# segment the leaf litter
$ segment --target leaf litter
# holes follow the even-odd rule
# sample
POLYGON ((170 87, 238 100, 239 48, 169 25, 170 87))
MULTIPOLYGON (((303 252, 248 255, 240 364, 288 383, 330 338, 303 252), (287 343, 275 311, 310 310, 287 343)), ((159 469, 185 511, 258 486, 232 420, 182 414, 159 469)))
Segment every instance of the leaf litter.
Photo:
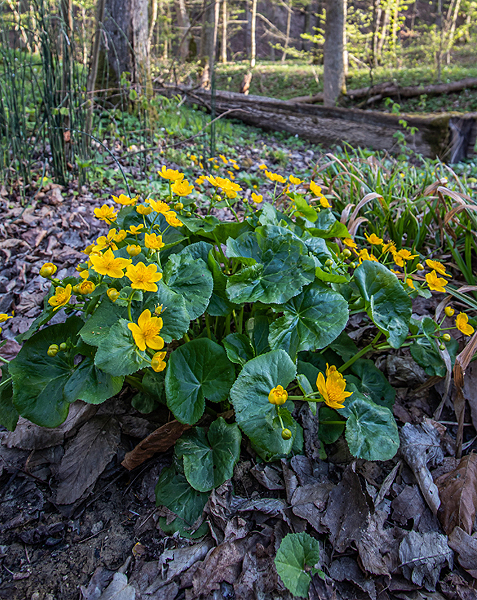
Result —
MULTIPOLYGON (((379 364, 398 391, 394 414, 400 422, 401 450, 396 458, 383 464, 351 459, 339 442, 327 447, 328 461, 321 460, 322 449, 315 436, 317 421, 305 405, 299 413, 305 433, 305 454, 263 466, 245 447, 232 479, 212 492, 201 518, 210 532, 197 541, 166 535, 160 528, 161 519, 172 520, 176 516, 153 503, 155 482, 160 471, 171 464, 171 449, 183 428, 171 422, 167 411, 157 409, 145 419, 120 396, 99 407, 76 402, 63 426, 49 430, 21 420, 15 432, 0 432, 0 563, 0 598, 43 600, 49 598, 95 600, 145 600, 292 598, 276 571, 274 560, 281 541, 290 533, 308 534, 320 542, 319 561, 315 566, 324 572, 324 578, 313 574, 308 598, 320 600, 419 598, 476 599, 477 536, 475 530, 477 463, 474 454, 467 454, 457 463, 453 457, 457 424, 447 428, 432 420, 439 395, 425 385, 429 378, 403 353, 386 356, 379 364)), ((104 231, 92 214, 99 201, 85 194, 75 197, 54 185, 28 209, 6 208, 0 232, 0 313, 14 310, 19 317, 3 327, 8 341, 0 353, 10 359, 20 349, 12 337, 27 330, 39 312, 47 286, 37 274, 42 263, 54 260, 64 275, 73 273, 83 248, 104 231)), ((472 362, 463 378, 461 394, 469 404, 471 421, 465 431, 470 441, 477 414, 475 395, 477 372, 472 362)), ((367 327, 357 322, 353 340, 365 333, 367 327)), ((444 405, 442 418, 452 421, 452 412, 444 405)), ((465 418, 459 398, 458 419, 465 418)), ((54 319, 62 320, 61 310, 54 319)))

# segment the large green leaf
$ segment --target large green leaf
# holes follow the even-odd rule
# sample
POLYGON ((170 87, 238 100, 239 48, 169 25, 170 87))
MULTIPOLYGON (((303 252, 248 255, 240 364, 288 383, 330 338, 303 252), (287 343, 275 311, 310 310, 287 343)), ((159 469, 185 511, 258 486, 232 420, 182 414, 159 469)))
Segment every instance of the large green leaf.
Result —
POLYGON ((15 430, 19 415, 13 403, 13 389, 12 380, 9 376, 7 367, 3 364, 2 369, 2 379, 0 383, 0 425, 2 425, 11 431, 15 430))
POLYGON ((219 417, 210 427, 206 435, 205 429, 197 427, 183 435, 176 444, 175 451, 178 458, 183 458, 184 472, 189 484, 195 489, 201 492, 207 492, 219 486, 232 477, 234 467, 240 456, 241 433, 236 423, 228 425, 223 418, 219 417))
MULTIPOLYGON (((394 403, 396 392, 382 372, 377 368, 372 360, 366 359, 359 359, 352 365, 351 370, 359 379, 357 387, 360 392, 369 395, 372 401, 379 405, 392 409, 394 403)), ((347 374, 344 378, 348 378, 347 374)))
POLYGON ((178 421, 192 425, 202 416, 205 406, 205 398, 215 403, 226 399, 235 375, 234 368, 228 359, 224 349, 216 343, 206 338, 193 340, 178 348, 170 355, 166 377, 166 391, 167 405, 178 421))
POLYGON ((314 237, 326 239, 338 237, 350 237, 349 233, 345 225, 337 221, 330 209, 321 210, 315 222, 313 227, 307 229, 314 237))
POLYGON ((184 298, 185 304, 191 320, 196 318, 203 314, 207 307, 213 290, 213 280, 212 275, 204 261, 200 259, 195 260, 191 255, 185 254, 171 255, 168 260, 163 272, 163 280, 166 285, 184 298))
POLYGON ((399 348, 405 340, 409 330, 409 325, 412 312, 412 303, 395 274, 378 262, 364 261, 354 272, 354 278, 366 305, 366 310, 369 316, 378 328, 385 333, 389 343, 394 348, 399 348))
POLYGON ((112 326, 109 333, 101 342, 96 353, 94 362, 96 366, 107 373, 116 376, 123 376, 132 374, 141 369, 150 366, 150 360, 145 352, 141 352, 135 343, 131 332, 128 328, 128 321, 121 319, 112 326))
POLYGON ((386 460, 393 458, 399 449, 399 436, 397 426, 392 412, 387 408, 376 404, 358 391, 354 391, 352 396, 347 399, 344 409, 339 409, 339 413, 347 418, 345 436, 351 453, 355 456, 369 461, 386 460))
POLYGON ((171 289, 161 280, 158 283, 158 291, 152 294, 148 294, 147 300, 138 312, 137 317, 139 317, 140 312, 145 309, 149 309, 153 315, 157 306, 162 305, 163 309, 160 315, 163 321, 163 327, 160 333, 166 343, 170 343, 173 340, 181 339, 188 330, 190 323, 190 318, 185 301, 181 294, 177 293, 171 289))
MULTIPOLYGON (((413 358, 417 364, 424 368, 425 372, 430 376, 434 376, 445 377, 447 371, 446 366, 436 347, 436 341, 425 338, 417 338, 410 347, 410 351, 413 358)), ((445 343, 450 356, 452 365, 454 364, 458 348, 458 342, 452 337, 450 341, 445 343)))
POLYGON ((320 408, 319 413, 319 421, 318 438, 325 444, 332 444, 338 439, 343 432, 347 421, 342 421, 343 425, 336 423, 341 420, 337 411, 323 404, 320 408))
POLYGON ((293 596, 307 598, 312 575, 320 571, 314 567, 319 561, 320 551, 319 541, 315 539, 305 532, 288 534, 282 540, 274 562, 278 573, 283 583, 293 596))
POLYGON ((83 321, 78 317, 70 317, 67 322, 49 327, 35 334, 25 343, 17 356, 9 365, 9 370, 13 380, 13 402, 16 409, 22 416, 41 426, 48 427, 57 427, 67 418, 70 403, 82 397, 91 402, 102 402, 119 391, 123 380, 113 378, 96 368, 91 357, 86 357, 80 364, 75 364, 76 349, 58 353, 55 357, 48 357, 47 352, 50 345, 70 341, 70 346, 76 343, 83 321))
POLYGON ((231 362, 238 364, 242 366, 254 357, 254 350, 249 338, 245 334, 233 333, 227 336, 223 341, 223 345, 226 351, 228 357, 231 362))
POLYGON ((213 277, 214 286, 212 295, 206 311, 212 316, 226 316, 231 313, 234 308, 238 308, 239 306, 229 301, 226 293, 227 277, 223 272, 219 263, 215 258, 211 249, 208 256, 207 263, 213 277))
POLYGON ((276 386, 281 385, 286 388, 296 376, 296 366, 284 350, 276 350, 257 357, 246 363, 230 391, 230 398, 235 408, 236 420, 242 430, 250 439, 257 453, 265 460, 269 461, 288 454, 293 446, 293 441, 296 431, 296 424, 291 415, 293 408, 293 403, 289 401, 280 407, 280 412, 286 428, 290 429, 293 437, 289 440, 284 440, 281 435, 282 429, 275 405, 271 404, 268 399, 269 392, 276 386))
POLYGON ((173 530, 178 531, 183 535, 190 535, 192 526, 201 515, 209 495, 208 493, 202 493, 192 488, 183 474, 177 473, 174 467, 168 467, 162 471, 155 489, 156 503, 159 506, 165 506, 178 516, 173 522, 173 530))
POLYGON ((112 303, 109 298, 105 298, 86 322, 79 333, 84 342, 92 346, 98 347, 101 342, 109 333, 111 326, 115 324, 120 318, 126 317, 127 313, 127 309, 112 303))
POLYGON ((227 293, 229 300, 238 303, 259 301, 265 303, 283 303, 299 293, 304 285, 314 280, 314 259, 308 255, 308 251, 304 243, 295 235, 286 228, 270 225, 259 227, 252 233, 247 233, 234 240, 228 240, 227 252, 229 257, 237 257, 248 266, 229 278, 227 285, 227 293))
POLYGON ((269 342, 272 349, 285 349, 293 359, 299 351, 321 349, 328 345, 340 334, 347 324, 349 315, 347 301, 339 294, 321 283, 317 282, 304 289, 301 293, 282 305, 272 307, 275 312, 283 312, 283 316, 279 318, 271 324, 270 329, 269 342))
POLYGON ((269 320, 267 316, 258 314, 246 321, 245 328, 255 351, 256 355, 264 354, 270 350, 268 341, 269 333, 269 320))

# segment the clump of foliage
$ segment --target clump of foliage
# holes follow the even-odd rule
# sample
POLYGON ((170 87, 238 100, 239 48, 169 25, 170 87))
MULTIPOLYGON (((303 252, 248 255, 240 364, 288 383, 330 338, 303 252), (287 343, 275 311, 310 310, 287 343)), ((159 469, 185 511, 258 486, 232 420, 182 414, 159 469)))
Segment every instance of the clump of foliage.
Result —
MULTIPOLYGON (((320 420, 319 436, 324 444, 335 442, 343 432, 352 455, 368 460, 390 460, 399 448, 399 433, 392 413, 395 391, 369 357, 375 352, 409 347, 414 360, 430 374, 442 375, 455 359, 458 343, 447 331, 456 328, 466 335, 474 333, 466 313, 459 313, 452 327, 428 317, 419 320, 412 317, 412 298, 431 295, 431 290, 445 292, 449 275, 444 265, 371 233, 361 248, 333 211, 333 199, 313 180, 305 182, 291 174, 288 179, 260 165, 265 177, 275 185, 268 203, 257 189, 243 205, 243 218, 237 212, 244 190, 234 180, 235 160, 220 157, 229 177, 203 175, 191 185, 181 172, 163 167, 159 174, 163 182, 161 199, 113 197, 115 204, 94 209, 97 218, 109 224, 109 232, 83 251, 86 259, 77 266, 78 277, 55 278, 56 265, 46 263, 39 273, 52 283, 41 315, 19 339, 24 345, 15 359, 7 364, 0 387, 0 422, 13 431, 20 415, 41 426, 57 427, 66 419, 71 403, 78 399, 98 405, 119 392, 126 384, 138 390, 131 404, 145 415, 164 403, 177 421, 191 427, 176 444, 173 465, 162 471, 156 490, 157 501, 178 515, 172 522, 160 521, 164 532, 201 536, 205 525, 194 531, 210 492, 232 476, 243 435, 260 458, 268 462, 303 451, 303 432, 296 409, 305 403, 320 420), (345 332, 350 316, 364 312, 375 329, 373 340, 360 349, 345 332), (211 212, 214 207, 228 210, 235 220, 220 222, 211 212), (64 323, 46 326, 61 308, 67 317, 64 323)), ((444 316, 453 317, 454 309, 448 305, 444 316)))

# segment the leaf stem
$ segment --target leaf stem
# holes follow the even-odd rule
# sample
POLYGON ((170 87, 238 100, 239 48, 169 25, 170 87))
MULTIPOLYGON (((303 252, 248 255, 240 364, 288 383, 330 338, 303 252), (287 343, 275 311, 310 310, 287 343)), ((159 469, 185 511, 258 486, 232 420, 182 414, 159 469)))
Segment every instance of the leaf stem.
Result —
POLYGON ((378 332, 378 333, 370 344, 364 347, 343 365, 338 369, 339 372, 343 372, 345 371, 360 358, 364 355, 371 350, 373 350, 375 345, 381 336, 383 332, 378 332))

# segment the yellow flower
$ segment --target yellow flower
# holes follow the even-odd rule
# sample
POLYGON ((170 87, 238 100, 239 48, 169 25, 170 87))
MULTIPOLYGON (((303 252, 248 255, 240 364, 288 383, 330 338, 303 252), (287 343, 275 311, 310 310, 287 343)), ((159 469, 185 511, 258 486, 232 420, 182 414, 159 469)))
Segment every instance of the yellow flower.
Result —
POLYGON ((297 185, 301 184, 303 182, 300 179, 292 175, 290 175, 289 178, 289 180, 292 184, 297 185))
POLYGON ((120 294, 120 292, 114 288, 108 288, 107 292, 107 295, 112 302, 114 302, 119 298, 120 294))
POLYGON ((55 264, 48 262, 50 263, 46 263, 41 267, 39 272, 40 276, 44 277, 45 278, 50 277, 56 273, 57 269, 57 268, 55 264))
POLYGON ((385 243, 382 248, 383 253, 390 252, 394 255, 396 253, 396 249, 395 245, 392 241, 388 241, 390 242, 385 243))
POLYGON ((204 182, 204 178, 202 177, 198 177, 200 178, 196 179, 195 184, 199 186, 203 185, 204 182))
POLYGON ((170 210, 164 214, 164 215, 168 224, 171 226, 176 227, 180 227, 182 226, 182 222, 178 219, 175 212, 170 210))
POLYGON ((129 264, 126 270, 126 275, 132 282, 131 287, 134 289, 156 292, 158 288, 155 282, 159 281, 162 277, 162 273, 157 273, 157 264, 151 264, 147 266, 142 262, 140 262, 136 265, 129 264))
POLYGON ((156 372, 160 372, 164 370, 167 366, 165 361, 164 360, 164 359, 166 355, 166 351, 162 351, 164 352, 159 352, 155 353, 151 360, 151 365, 152 369, 156 372))
POLYGON ((404 261, 408 261, 418 256, 416 253, 416 255, 410 254, 412 253, 408 250, 406 249, 402 249, 398 252, 394 251, 393 253, 393 257, 396 264, 401 267, 404 267, 404 261))
POLYGON ((121 242, 126 238, 127 234, 128 233, 124 230, 119 230, 115 236, 113 238, 115 242, 121 242))
POLYGON ((80 277, 85 280, 89 277, 89 271, 88 269, 84 269, 79 272, 80 277))
POLYGON ((155 201, 151 199, 150 199, 145 202, 148 202, 154 211, 160 214, 164 214, 168 211, 170 210, 168 205, 165 203, 161 201, 155 201))
POLYGON ((372 233, 369 237, 365 232, 365 236, 368 242, 369 243, 373 245, 382 245, 383 243, 383 239, 379 238, 376 234, 372 233))
POLYGON ((276 173, 273 173, 267 170, 266 169, 265 174, 265 175, 269 180, 274 181, 281 183, 286 183, 286 179, 282 176, 276 173))
POLYGON ((411 289, 415 289, 415 286, 413 282, 412 278, 407 278, 406 281, 407 286, 411 288, 411 289))
POLYGON ((141 252, 141 248, 139 245, 131 244, 132 245, 127 245, 127 246, 126 250, 129 256, 134 257, 140 254, 141 252))
POLYGON ((322 372, 319 373, 317 378, 316 385, 326 404, 332 408, 339 409, 344 407, 343 403, 346 398, 352 395, 352 392, 345 392, 346 381, 341 373, 337 371, 335 366, 329 367, 327 363, 326 378, 326 382, 322 372))
POLYGON ((450 277, 450 274, 446 273, 445 266, 440 263, 440 262, 428 259, 426 259, 426 263, 429 268, 435 270, 438 274, 450 277))
POLYGON ((447 280, 438 277, 434 269, 432 272, 425 275, 425 278, 429 288, 435 291, 444 292, 446 291, 444 286, 448 284, 447 280))
POLYGON ((280 385, 276 386, 269 393, 268 399, 270 403, 274 404, 278 406, 282 405, 287 401, 288 395, 287 391, 280 385))
POLYGON ((177 195, 182 197, 187 196, 192 193, 194 188, 186 179, 181 181, 176 181, 171 187, 172 192, 177 195))
POLYGON ((132 199, 127 196, 123 194, 122 193, 119 197, 115 197, 114 194, 112 197, 115 202, 120 204, 124 206, 132 205, 136 204, 136 203, 138 199, 137 197, 132 199))
POLYGON ((130 227, 131 228, 127 230, 127 233, 134 234, 132 235, 136 235, 141 232, 139 231, 144 228, 144 226, 143 224, 139 224, 138 226, 131 225, 130 227))
POLYGON ((13 317, 8 315, 4 313, 1 313, 0 316, 0 323, 3 323, 7 321, 7 319, 13 318, 13 317))
POLYGON ((61 287, 57 287, 55 291, 55 295, 51 297, 48 301, 49 305, 54 306, 54 311, 55 311, 64 306, 68 303, 71 297, 72 291, 72 285, 68 284, 65 288, 61 287))
POLYGON ((310 190, 314 195, 318 197, 322 195, 322 188, 315 183, 314 181, 310 181, 310 185, 309 186, 310 190))
POLYGON ((222 160, 224 164, 228 164, 228 162, 229 162, 225 156, 221 155, 218 156, 222 159, 222 160))
POLYGON ((233 172, 229 170, 227 172, 231 180, 234 180, 235 178, 235 176, 233 172))
POLYGON ((164 166, 163 165, 161 171, 158 171, 158 174, 165 179, 175 182, 175 181, 179 181, 183 179, 185 175, 177 170, 168 169, 164 166))
POLYGON ((446 306, 444 311, 446 316, 449 317, 453 316, 455 312, 455 310, 450 306, 446 306))
POLYGON ((457 315, 455 324, 458 330, 462 332, 464 335, 471 336, 474 332, 474 328, 468 324, 468 316, 462 312, 457 315))
POLYGON ((149 215, 153 210, 150 206, 140 205, 136 207, 136 210, 139 214, 144 215, 149 215))
POLYGON ((190 154, 190 158, 193 162, 197 162, 197 158, 196 156, 192 154, 191 156, 190 154))
POLYGON ((260 164, 258 168, 261 170, 266 170, 269 168, 264 164, 260 164))
POLYGON ((138 324, 133 323, 129 323, 128 327, 132 333, 135 343, 141 351, 145 351, 146 346, 154 350, 161 350, 164 346, 164 340, 159 334, 163 326, 162 318, 158 317, 152 317, 150 310, 146 309, 141 314, 138 320, 138 324))
POLYGON ((358 260, 360 265, 364 261, 370 261, 379 262, 376 257, 372 254, 369 254, 368 250, 366 249, 362 249, 358 254, 358 260))
POLYGON ((99 236, 96 241, 96 245, 91 250, 96 253, 101 252, 106 248, 110 248, 113 250, 117 250, 117 246, 115 242, 116 233, 116 229, 112 228, 108 233, 107 236, 99 236))
POLYGON ((95 290, 96 286, 93 281, 85 280, 80 284, 78 285, 78 289, 80 294, 85 295, 91 294, 95 290))
POLYGON ((165 245, 162 241, 162 236, 158 235, 154 233, 148 234, 146 232, 145 237, 145 244, 146 248, 156 250, 160 250, 165 245))
POLYGON ((115 212, 113 208, 105 204, 100 208, 95 208, 94 211, 95 216, 100 220, 110 223, 115 221, 117 217, 117 212, 115 212))
POLYGON ((239 164, 233 164, 232 166, 235 170, 239 170, 241 168, 237 165, 239 164))
POLYGON ((252 192, 251 197, 254 202, 257 203, 257 204, 262 202, 263 200, 263 195, 256 194, 255 192, 252 192))
POLYGON ((124 275, 123 271, 125 267, 131 263, 131 259, 117 258, 115 257, 110 247, 104 254, 96 255, 91 255, 90 259, 93 268, 97 273, 115 278, 122 278, 124 275))
POLYGON ((350 248, 355 249, 358 247, 357 245, 352 238, 343 238, 343 240, 342 240, 345 245, 350 248))
MULTIPOLYGON (((88 255, 90 255, 93 250, 94 246, 94 244, 91 244, 87 246, 82 252, 88 255)), ((51 264, 50 262, 49 264, 51 264)))

